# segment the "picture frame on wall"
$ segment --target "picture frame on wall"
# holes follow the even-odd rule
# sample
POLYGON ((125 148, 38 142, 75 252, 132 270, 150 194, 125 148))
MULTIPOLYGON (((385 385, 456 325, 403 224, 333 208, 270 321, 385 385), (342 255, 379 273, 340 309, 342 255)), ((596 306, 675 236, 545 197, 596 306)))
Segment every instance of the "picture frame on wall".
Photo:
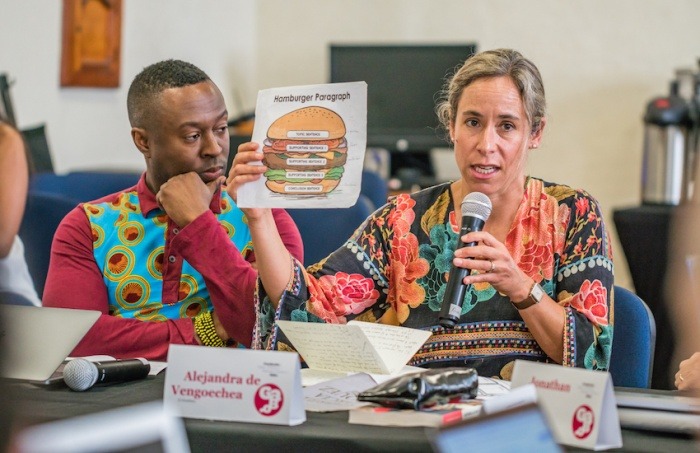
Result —
POLYGON ((107 88, 120 86, 121 27, 122 0, 63 0, 62 44, 61 67, 61 87, 100 87, 107 88))

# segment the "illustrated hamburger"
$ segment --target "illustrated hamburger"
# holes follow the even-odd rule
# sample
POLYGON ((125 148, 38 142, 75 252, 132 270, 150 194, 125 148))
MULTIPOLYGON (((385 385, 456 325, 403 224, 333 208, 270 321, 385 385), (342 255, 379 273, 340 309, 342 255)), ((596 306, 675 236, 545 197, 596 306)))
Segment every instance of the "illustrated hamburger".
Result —
POLYGON ((347 158, 347 143, 345 139, 346 128, 343 119, 334 111, 318 106, 299 108, 284 115, 273 122, 268 129, 263 148, 264 157, 263 162, 269 169, 263 174, 267 178, 266 185, 271 191, 282 194, 304 194, 313 195, 329 193, 339 184, 347 158))

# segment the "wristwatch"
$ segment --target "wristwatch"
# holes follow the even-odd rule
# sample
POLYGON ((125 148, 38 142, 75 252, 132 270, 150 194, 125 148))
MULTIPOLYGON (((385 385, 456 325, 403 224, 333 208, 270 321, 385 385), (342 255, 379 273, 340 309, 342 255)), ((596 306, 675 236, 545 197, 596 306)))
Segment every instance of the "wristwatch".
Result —
POLYGON ((516 309, 521 310, 525 309, 535 304, 539 303, 542 299, 545 293, 544 289, 535 281, 529 292, 528 296, 525 300, 518 302, 510 301, 516 309))

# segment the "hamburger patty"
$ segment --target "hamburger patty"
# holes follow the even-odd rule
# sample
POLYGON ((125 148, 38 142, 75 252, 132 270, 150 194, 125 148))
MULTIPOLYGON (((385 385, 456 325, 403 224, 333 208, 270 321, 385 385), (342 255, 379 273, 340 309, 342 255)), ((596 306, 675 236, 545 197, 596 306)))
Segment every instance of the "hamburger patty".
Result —
POLYGON ((311 170, 321 168, 327 168, 341 166, 345 165, 347 158, 347 153, 343 152, 330 151, 321 153, 270 153, 265 155, 262 163, 271 169, 286 169, 290 171, 299 170, 311 170), (294 159, 303 159, 303 161, 299 160, 295 161, 294 159))

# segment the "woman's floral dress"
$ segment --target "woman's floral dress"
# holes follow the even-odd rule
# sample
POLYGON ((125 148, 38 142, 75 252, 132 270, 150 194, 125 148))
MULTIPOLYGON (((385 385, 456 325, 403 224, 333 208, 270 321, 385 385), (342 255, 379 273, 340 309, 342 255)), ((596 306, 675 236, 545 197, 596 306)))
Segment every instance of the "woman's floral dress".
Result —
MULTIPOLYGON (((293 276, 276 312, 260 287, 256 298, 257 322, 253 347, 286 350, 291 349, 289 342, 273 323, 277 319, 311 322, 344 323, 352 319, 429 330, 433 334, 410 361, 410 365, 426 367, 462 366, 475 368, 480 375, 509 379, 515 359, 550 362, 507 297, 501 295, 488 283, 472 285, 466 293, 459 322, 454 328, 442 328, 437 321, 455 248, 459 243, 459 233, 449 182, 411 194, 399 194, 370 216, 344 245, 319 263, 305 269, 295 261, 293 276)), ((528 177, 523 199, 507 237, 505 244, 518 266, 545 289, 548 295, 565 308, 566 320, 563 336, 564 350, 563 365, 606 370, 609 364, 613 330, 613 267, 610 241, 597 201, 584 191, 528 177)))

